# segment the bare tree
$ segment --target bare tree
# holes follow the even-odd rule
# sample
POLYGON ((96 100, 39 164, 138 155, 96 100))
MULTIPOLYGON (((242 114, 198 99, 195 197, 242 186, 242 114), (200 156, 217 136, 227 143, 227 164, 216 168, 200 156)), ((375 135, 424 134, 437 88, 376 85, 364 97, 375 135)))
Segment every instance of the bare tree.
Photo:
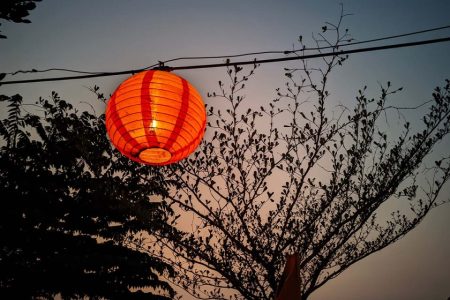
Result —
POLYGON ((431 168, 425 168, 424 159, 450 131, 450 82, 434 91, 432 101, 428 102, 429 110, 423 117, 423 127, 415 133, 406 120, 400 134, 391 134, 383 125, 383 116, 391 110, 401 110, 386 104, 388 98, 401 89, 394 89, 389 82, 382 88, 378 99, 370 99, 365 94, 365 88, 358 92, 354 108, 330 107, 328 85, 330 72, 348 58, 339 54, 339 46, 350 39, 347 31, 341 28, 342 15, 337 25, 328 23, 314 39, 318 47, 327 46, 337 54, 310 65, 308 60, 300 60, 300 66, 286 69, 287 84, 283 89, 277 89, 278 97, 266 106, 256 109, 245 107, 243 91, 247 80, 252 76, 257 66, 246 70, 236 66, 228 68, 226 83, 219 81, 219 91, 209 95, 223 101, 224 109, 209 107, 207 135, 199 150, 193 156, 177 165, 166 169, 166 178, 179 182, 178 188, 171 191, 166 200, 179 215, 174 215, 173 223, 179 230, 159 234, 148 249, 174 265, 180 275, 175 283, 198 299, 273 299, 283 267, 286 254, 298 254, 301 294, 298 299, 307 299, 311 293, 358 261, 398 240, 420 223, 430 209, 448 201, 438 197, 450 175, 450 157, 443 157, 431 168), (395 210, 391 215, 376 215, 383 203, 396 201, 411 208, 395 210), (429 181, 421 181, 418 177, 423 177, 429 181))

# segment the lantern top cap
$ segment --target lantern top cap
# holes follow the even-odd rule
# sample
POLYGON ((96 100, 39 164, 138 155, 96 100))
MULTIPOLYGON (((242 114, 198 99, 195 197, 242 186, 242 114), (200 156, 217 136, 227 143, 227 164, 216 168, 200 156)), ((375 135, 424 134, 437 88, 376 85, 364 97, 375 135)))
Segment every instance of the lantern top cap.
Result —
POLYGON ((172 71, 172 68, 170 66, 166 66, 165 67, 164 62, 160 61, 158 61, 158 66, 157 66, 153 68, 152 69, 152 70, 156 70, 170 72, 172 71))

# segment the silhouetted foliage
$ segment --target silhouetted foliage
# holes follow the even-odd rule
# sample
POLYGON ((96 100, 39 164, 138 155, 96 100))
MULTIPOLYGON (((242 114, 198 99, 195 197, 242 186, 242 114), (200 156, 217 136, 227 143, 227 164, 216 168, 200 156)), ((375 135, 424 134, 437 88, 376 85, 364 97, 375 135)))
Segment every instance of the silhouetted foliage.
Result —
MULTIPOLYGON (((447 201, 437 197, 450 176, 449 157, 437 160, 434 167, 424 170, 424 159, 450 131, 450 85, 448 80, 443 88, 436 88, 427 114, 423 116, 423 128, 414 133, 407 121, 397 134, 391 133, 381 118, 391 110, 402 110, 385 104, 389 97, 401 89, 393 89, 389 82, 382 88, 378 99, 367 98, 364 87, 358 94, 353 109, 341 106, 330 107, 330 94, 327 86, 331 71, 342 64, 348 57, 337 55, 315 62, 300 60, 300 66, 286 69, 287 86, 277 90, 277 99, 258 109, 246 108, 242 92, 257 66, 247 71, 238 66, 228 68, 227 81, 219 81, 219 91, 208 94, 225 108, 209 107, 207 134, 199 150, 189 158, 172 167, 166 168, 166 178, 179 182, 178 188, 171 190, 166 200, 178 214, 171 221, 179 230, 158 236, 161 248, 174 254, 160 256, 178 269, 177 283, 194 297, 202 299, 273 299, 284 266, 286 254, 298 254, 301 294, 300 299, 306 299, 314 291, 356 262, 396 241, 416 226, 432 208, 447 201), (385 202, 399 205, 391 214, 377 216, 385 202), (419 180, 421 176, 430 180, 419 180)), ((340 44, 351 38, 341 27, 342 16, 337 26, 329 23, 315 39, 317 46, 327 45, 338 53, 340 44), (328 33, 336 34, 333 39, 326 37, 328 33)), ((159 254, 155 247, 153 254, 159 254)))
POLYGON ((21 95, 1 96, 0 100, 8 104, 8 117, 0 122, 1 147, 0 166, 0 191, 1 199, 0 222, 0 299, 22 299, 40 297, 50 298, 59 293, 64 299, 88 296, 93 299, 171 299, 174 295, 172 288, 166 282, 159 279, 162 273, 169 277, 174 276, 173 268, 160 260, 138 250, 136 246, 128 244, 130 240, 139 245, 140 238, 164 226, 167 211, 164 205, 150 200, 149 196, 165 194, 165 187, 156 183, 162 181, 158 170, 136 164, 125 158, 112 148, 106 136, 104 115, 96 116, 85 111, 80 113, 53 92, 50 100, 41 99, 35 104, 43 110, 38 114, 24 113, 21 95))
MULTIPOLYGON (((35 2, 39 2, 42 0, 3 0, 0 4, 0 19, 5 19, 5 20, 17 23, 31 23, 31 21, 25 18, 29 15, 29 11, 30 11, 36 8, 35 2)), ((0 34, 0 38, 6 38, 6 36, 0 34)), ((1 22, 0 25, 1 27, 1 22)))

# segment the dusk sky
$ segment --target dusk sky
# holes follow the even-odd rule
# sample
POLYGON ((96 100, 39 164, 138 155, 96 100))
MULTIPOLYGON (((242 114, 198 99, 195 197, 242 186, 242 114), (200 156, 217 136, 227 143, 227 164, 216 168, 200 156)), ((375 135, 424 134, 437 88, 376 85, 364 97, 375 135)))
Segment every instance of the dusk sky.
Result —
MULTIPOLYGON (((354 14, 344 19, 344 25, 357 41, 450 25, 450 0, 410 0, 406 1, 386 0, 292 1, 244 0, 219 1, 207 0, 129 1, 109 0, 95 1, 79 0, 75 1, 43 0, 30 15, 31 24, 2 23, 1 30, 8 38, 0 41, 0 72, 36 69, 64 68, 95 72, 125 70, 144 67, 176 57, 225 55, 274 50, 291 50, 301 34, 306 43, 312 45, 311 34, 319 31, 326 21, 334 23, 339 18, 341 1, 346 13, 354 14)), ((311 296, 311 300, 340 299, 406 299, 410 300, 445 299, 450 296, 450 204, 433 210, 418 227, 400 241, 352 266, 337 278, 329 282, 311 296)), ((430 99, 433 88, 444 84, 444 80, 450 77, 450 42, 437 44, 351 55, 348 61, 331 75, 330 90, 332 100, 337 104, 351 105, 358 90, 367 84, 369 96, 376 97, 380 84, 391 81, 394 86, 405 88, 403 92, 392 97, 393 104, 400 106, 414 106, 430 99)), ((91 109, 84 102, 93 103, 98 114, 104 109, 86 87, 98 85, 105 94, 111 94, 119 83, 128 77, 124 75, 111 77, 44 83, 21 84, 1 87, 1 95, 23 94, 25 103, 34 103, 38 97, 48 97, 53 90, 82 109, 91 109)), ((275 89, 284 84, 284 63, 262 64, 246 91, 249 104, 256 105, 268 104, 275 96, 275 89)), ((208 106, 218 100, 207 99, 206 94, 216 88, 217 82, 225 77, 225 68, 176 71, 199 90, 208 106)), ((450 36, 450 29, 384 42, 395 43, 450 36)), ((46 73, 9 76, 4 80, 70 75, 65 73, 46 73)), ((223 61, 180 61, 168 65, 177 66, 223 61)), ((440 151, 449 151, 450 143, 448 139, 440 145, 440 151)), ((412 124, 420 129, 418 120, 413 120, 412 124)), ((273 58, 281 55, 268 55, 263 58, 273 58)))

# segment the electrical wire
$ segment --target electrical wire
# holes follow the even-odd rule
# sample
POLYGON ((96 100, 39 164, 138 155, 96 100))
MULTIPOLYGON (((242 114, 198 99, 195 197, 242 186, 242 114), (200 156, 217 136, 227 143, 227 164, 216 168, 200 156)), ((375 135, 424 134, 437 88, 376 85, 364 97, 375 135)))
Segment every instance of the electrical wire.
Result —
MULTIPOLYGON (((231 55, 211 56, 202 56, 182 57, 161 61, 161 63, 167 63, 176 61, 181 60, 192 60, 209 59, 234 58, 247 56, 269 54, 289 54, 306 51, 316 51, 329 49, 338 47, 336 46, 325 46, 323 47, 307 47, 299 49, 278 51, 272 51, 252 52, 248 53, 231 55)), ((415 35, 435 31, 446 29, 450 28, 450 25, 438 27, 412 32, 384 37, 372 39, 341 44, 338 46, 339 48, 356 45, 369 43, 386 40, 415 35)), ((151 68, 156 65, 153 65, 146 68, 151 68)))
MULTIPOLYGON (((395 35, 372 39, 341 44, 338 46, 310 47, 300 48, 302 49, 268 51, 252 52, 240 54, 213 56, 196 56, 180 57, 166 60, 141 69, 145 70, 153 68, 161 64, 165 64, 171 62, 183 60, 195 60, 216 59, 233 58, 258 55, 273 54, 283 54, 287 55, 307 51, 319 51, 338 47, 340 48, 357 45, 398 38, 441 30, 450 28, 450 24, 446 26, 436 27, 428 29, 395 35)), ((51 71, 59 71, 84 74, 99 74, 110 73, 108 72, 91 72, 61 68, 49 68, 51 69, 39 70, 34 69, 30 70, 20 70, 15 72, 5 73, 7 75, 15 75, 20 73, 24 74, 29 73, 43 73, 51 71)))
POLYGON ((20 74, 35 73, 43 73, 53 71, 60 71, 76 73, 85 74, 97 74, 101 72, 92 72, 76 70, 71 69, 59 68, 48 68, 50 69, 39 70, 35 69, 27 70, 19 70, 14 72, 6 73, 6 75, 16 75, 20 73, 20 74))
MULTIPOLYGON (((366 40, 347 43, 338 46, 341 47, 350 46, 369 43, 386 40, 399 38, 414 35, 430 32, 435 31, 446 29, 450 28, 450 24, 446 26, 438 27, 429 29, 412 32, 403 34, 389 36, 378 38, 366 40)), ((336 48, 336 46, 328 46, 324 47, 320 47, 320 50, 325 49, 336 48)), ((304 50, 302 49, 298 49, 296 50, 288 51, 286 52, 294 53, 299 52, 304 50)), ((304 48, 307 50, 312 50, 315 48, 304 48)))
POLYGON ((227 66, 231 65, 232 66, 242 65, 259 64, 275 62, 296 60, 300 60, 316 58, 334 56, 350 54, 355 53, 367 52, 391 49, 407 47, 430 44, 450 41, 450 37, 443 38, 405 43, 380 46, 347 50, 333 51, 333 52, 305 55, 290 57, 277 58, 271 59, 259 60, 236 62, 231 62, 223 64, 215 64, 197 65, 191 66, 171 67, 170 70, 184 70, 191 69, 210 68, 227 66))
MULTIPOLYGON (((276 62, 308 59, 324 57, 335 56, 357 53, 377 51, 391 49, 438 43, 450 41, 450 37, 442 38, 395 44, 391 44, 380 46, 347 50, 343 50, 335 51, 335 49, 331 52, 306 55, 301 55, 290 57, 285 57, 260 60, 240 61, 232 62, 227 59, 227 63, 206 64, 186 66, 181 66, 171 67, 160 64, 160 67, 156 67, 155 69, 161 69, 169 71, 174 70, 200 69, 233 66, 257 64, 269 63, 276 62)), ((40 82, 57 81, 101 77, 121 75, 138 73, 147 69, 148 68, 140 68, 142 69, 137 69, 114 72, 105 72, 101 73, 76 76, 41 78, 24 80, 6 81, 0 82, 0 85, 16 84, 23 83, 40 82)))

